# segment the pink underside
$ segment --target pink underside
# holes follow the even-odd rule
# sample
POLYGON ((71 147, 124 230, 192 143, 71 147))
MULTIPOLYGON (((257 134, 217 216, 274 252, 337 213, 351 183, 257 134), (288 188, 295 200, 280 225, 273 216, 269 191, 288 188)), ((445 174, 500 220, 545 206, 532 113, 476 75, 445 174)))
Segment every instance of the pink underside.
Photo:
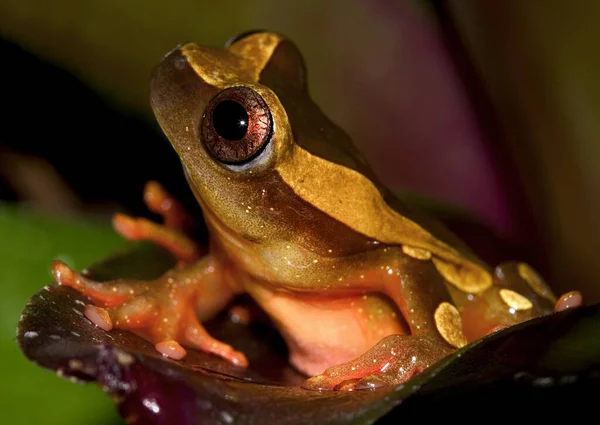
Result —
POLYGON ((279 317, 278 327, 286 340, 290 353, 290 361, 300 371, 310 376, 320 374, 329 367, 353 360, 370 349, 386 336, 394 334, 406 334, 406 330, 400 321, 395 308, 378 296, 357 296, 325 300, 308 300, 301 297, 278 294, 271 294, 267 308, 272 317, 279 317))

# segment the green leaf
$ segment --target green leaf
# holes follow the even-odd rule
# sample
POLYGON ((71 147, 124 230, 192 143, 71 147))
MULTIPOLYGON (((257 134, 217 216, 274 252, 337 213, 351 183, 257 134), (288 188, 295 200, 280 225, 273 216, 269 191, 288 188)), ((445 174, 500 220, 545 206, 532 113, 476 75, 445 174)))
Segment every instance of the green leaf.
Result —
POLYGON ((96 386, 79 386, 58 378, 54 374, 40 368, 28 361, 19 351, 15 338, 15 331, 23 306, 29 297, 43 285, 51 282, 50 262, 57 257, 74 267, 81 267, 107 254, 121 243, 116 234, 106 225, 97 225, 85 222, 41 216, 25 209, 18 209, 0 203, 0 283, 2 290, 0 301, 0 374, 4 383, 0 386, 0 398, 4 407, 0 415, 0 423, 7 424, 101 424, 120 423, 113 406, 96 386))

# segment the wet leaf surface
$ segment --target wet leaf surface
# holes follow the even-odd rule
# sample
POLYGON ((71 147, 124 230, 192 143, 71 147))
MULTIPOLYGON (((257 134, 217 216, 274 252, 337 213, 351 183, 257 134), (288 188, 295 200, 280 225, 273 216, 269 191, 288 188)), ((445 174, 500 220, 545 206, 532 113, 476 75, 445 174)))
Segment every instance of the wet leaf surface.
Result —
MULTIPOLYGON (((91 324, 82 314, 86 299, 73 289, 55 286, 46 286, 33 296, 27 306, 19 326, 18 341, 27 358, 72 380, 97 381, 115 401, 121 414, 127 421, 148 424, 304 424, 369 424, 381 418, 377 423, 397 423, 401 420, 463 416, 475 407, 488 409, 496 417, 515 418, 515 407, 528 407, 518 414, 519 418, 540 419, 554 414, 554 403, 566 406, 571 416, 593 412, 593 404, 585 398, 600 389, 600 309, 597 305, 567 311, 524 323, 470 345, 443 360, 404 385, 369 391, 320 393, 303 390, 298 387, 304 378, 287 365, 285 346, 276 332, 260 316, 250 324, 234 323, 226 312, 207 324, 209 332, 248 354, 251 367, 247 369, 237 368, 211 355, 191 351, 183 361, 174 361, 161 357, 149 343, 130 333, 119 331, 105 332, 91 324)), ((163 251, 147 244, 138 244, 130 251, 117 254, 91 268, 87 273, 98 279, 121 277, 154 278, 171 265, 173 260, 163 251)), ((238 301, 252 310, 254 306, 243 299, 238 301)))

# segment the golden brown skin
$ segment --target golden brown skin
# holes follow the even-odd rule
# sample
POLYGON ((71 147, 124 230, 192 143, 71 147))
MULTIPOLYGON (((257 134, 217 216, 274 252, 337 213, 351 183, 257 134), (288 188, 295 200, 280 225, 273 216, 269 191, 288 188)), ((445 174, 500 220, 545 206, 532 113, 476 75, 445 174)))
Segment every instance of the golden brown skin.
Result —
MULTIPOLYGON (((459 240, 438 223, 408 208, 379 183, 346 134, 324 116, 308 95, 304 62, 294 44, 274 33, 253 33, 237 39, 224 49, 206 48, 189 42, 170 52, 156 69, 151 82, 151 103, 158 121, 180 157, 191 188, 202 207, 211 236, 210 253, 200 258, 199 251, 185 236, 179 223, 186 221, 170 215, 172 200, 155 186, 148 189, 150 206, 166 215, 165 227, 121 216, 115 226, 125 236, 152 240, 167 247, 181 260, 179 266, 154 282, 117 281, 102 285, 85 279, 58 262, 53 266, 58 282, 83 291, 104 307, 89 306, 85 314, 101 327, 130 329, 154 342, 159 351, 177 359, 185 355, 184 345, 212 352, 242 367, 248 362, 243 354, 209 336, 200 323, 220 310, 237 294, 248 292, 271 317, 289 346, 291 364, 310 377, 304 384, 304 388, 353 390, 403 382, 457 348, 498 329, 553 311, 557 299, 537 274, 524 263, 504 263, 494 270, 480 260, 459 240), (157 208, 157 197, 170 208, 157 208)), ((572 295, 560 306, 575 306, 572 295)))

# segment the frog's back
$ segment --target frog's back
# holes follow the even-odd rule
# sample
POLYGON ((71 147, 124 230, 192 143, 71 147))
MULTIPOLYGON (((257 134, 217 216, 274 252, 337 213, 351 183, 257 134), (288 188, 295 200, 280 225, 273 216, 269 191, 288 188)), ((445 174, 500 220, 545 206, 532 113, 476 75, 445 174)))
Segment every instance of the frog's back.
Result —
POLYGON ((381 184, 363 156, 356 148, 348 135, 340 128, 328 119, 310 98, 306 87, 291 88, 279 84, 276 73, 262 73, 260 82, 270 87, 277 95, 285 109, 294 135, 295 151, 286 162, 276 169, 288 186, 299 196, 327 215, 344 224, 353 231, 386 245, 403 245, 428 251, 436 258, 443 274, 463 289, 472 292, 480 292, 491 285, 491 278, 486 266, 477 258, 463 242, 439 222, 401 201, 381 184))

